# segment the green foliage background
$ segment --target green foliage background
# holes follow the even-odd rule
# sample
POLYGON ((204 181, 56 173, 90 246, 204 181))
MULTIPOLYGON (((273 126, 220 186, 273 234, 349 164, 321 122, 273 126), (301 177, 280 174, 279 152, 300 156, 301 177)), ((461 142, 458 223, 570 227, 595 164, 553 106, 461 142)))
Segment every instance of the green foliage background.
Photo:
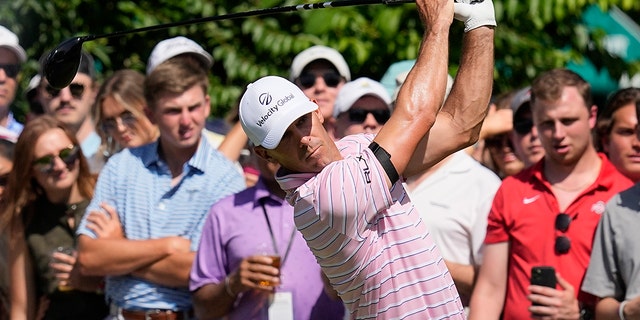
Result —
MULTIPOLYGON (((390 64, 396 61, 415 58, 423 30, 413 4, 389 6, 375 5, 325 9, 205 23, 88 42, 83 47, 97 58, 102 78, 109 75, 115 70, 125 68, 144 70, 146 60, 154 45, 162 39, 182 34, 201 44, 214 55, 215 62, 211 78, 212 114, 223 117, 233 105, 247 83, 268 74, 287 76, 290 63, 295 54, 314 44, 326 44, 341 51, 351 67, 353 75, 380 79, 390 64)), ((618 6, 635 21, 640 21, 640 1, 633 0, 494 0, 498 25, 496 33, 496 62, 494 92, 498 93, 526 85, 540 72, 551 68, 565 66, 570 59, 578 60, 587 55, 598 67, 607 68, 615 79, 625 71, 632 74, 640 72, 640 61, 627 63, 606 53, 602 46, 603 32, 586 29, 579 16, 587 6, 595 4, 606 10, 611 6, 618 6)), ((21 87, 26 88, 29 78, 37 72, 39 57, 65 39, 77 35, 98 34, 217 15, 280 6, 287 6, 311 2, 266 0, 238 1, 177 0, 139 1, 115 0, 109 1, 57 0, 0 0, 0 23, 16 32, 31 59, 24 68, 21 87)), ((454 22, 451 38, 450 72, 457 70, 463 24, 454 22)), ((17 99, 16 110, 18 115, 28 107, 23 100, 17 99)))

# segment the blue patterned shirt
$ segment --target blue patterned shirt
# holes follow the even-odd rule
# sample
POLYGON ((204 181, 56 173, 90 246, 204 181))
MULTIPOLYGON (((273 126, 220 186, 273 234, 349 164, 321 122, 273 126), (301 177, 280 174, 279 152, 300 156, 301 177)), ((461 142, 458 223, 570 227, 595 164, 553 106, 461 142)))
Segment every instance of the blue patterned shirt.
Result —
POLYGON ((19 135, 22 131, 24 126, 15 119, 12 112, 9 112, 7 120, 7 123, 6 128, 11 131, 17 135, 19 135))
MULTIPOLYGON (((213 203, 226 196, 244 189, 245 183, 242 176, 230 161, 210 146, 203 137, 196 152, 183 168, 183 177, 175 186, 171 186, 172 175, 165 161, 161 159, 158 153, 158 141, 138 148, 125 149, 110 158, 100 174, 94 196, 86 212, 100 210, 99 203, 106 202, 115 207, 119 215, 126 238, 130 240, 153 239, 172 236, 183 236, 191 241, 191 250, 196 251, 207 212, 213 203)), ((135 310, 154 309, 162 309, 185 310, 191 308, 191 298, 188 288, 170 288, 128 275, 107 277, 106 293, 111 302, 122 308, 135 310)), ((77 233, 96 238, 95 234, 86 227, 86 218, 82 220, 77 233)))

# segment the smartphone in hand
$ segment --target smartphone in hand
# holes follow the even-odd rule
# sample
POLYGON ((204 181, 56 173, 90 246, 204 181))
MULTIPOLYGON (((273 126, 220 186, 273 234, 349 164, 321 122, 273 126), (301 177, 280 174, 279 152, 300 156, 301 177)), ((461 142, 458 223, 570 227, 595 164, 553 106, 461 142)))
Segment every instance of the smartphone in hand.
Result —
MULTIPOLYGON (((556 288, 557 281, 554 267, 548 266, 534 266, 531 270, 530 284, 533 285, 544 286, 552 288, 556 288)), ((534 303, 532 305, 538 305, 540 304, 534 303)))
POLYGON ((548 266, 534 266, 531 271, 531 275, 530 282, 531 285, 535 285, 544 286, 552 288, 556 288, 557 281, 554 267, 548 266))

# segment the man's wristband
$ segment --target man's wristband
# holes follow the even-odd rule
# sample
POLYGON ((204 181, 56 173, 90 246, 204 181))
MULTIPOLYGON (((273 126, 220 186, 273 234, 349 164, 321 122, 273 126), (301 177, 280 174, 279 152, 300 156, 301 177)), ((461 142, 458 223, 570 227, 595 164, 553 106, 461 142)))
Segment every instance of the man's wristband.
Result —
POLYGON ((237 295, 233 293, 230 286, 230 276, 226 276, 228 277, 225 277, 224 284, 225 290, 229 296, 235 298, 236 296, 237 295))
POLYGON ((626 320, 624 314, 624 308, 628 301, 626 300, 621 302, 618 309, 618 313, 620 320, 626 320))
POLYGON ((391 184, 395 184, 399 179, 399 175, 393 164, 390 159, 391 155, 384 149, 375 142, 372 142, 369 146, 369 148, 377 159, 386 173, 391 183, 391 184))

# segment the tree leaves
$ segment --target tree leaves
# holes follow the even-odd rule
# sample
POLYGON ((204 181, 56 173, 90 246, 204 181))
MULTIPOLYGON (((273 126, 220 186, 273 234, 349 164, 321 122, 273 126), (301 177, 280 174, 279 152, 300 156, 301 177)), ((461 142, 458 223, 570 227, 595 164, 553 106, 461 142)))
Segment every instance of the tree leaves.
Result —
MULTIPOLYGON (((149 54, 157 42, 168 37, 184 35, 198 42, 215 57, 211 78, 212 115, 223 116, 233 107, 246 84, 269 73, 288 77, 290 62, 297 53, 314 44, 330 45, 342 52, 350 66, 354 78, 365 75, 379 80, 389 65, 396 61, 416 58, 423 28, 413 4, 379 5, 332 8, 199 24, 88 42, 82 47, 92 53, 103 67, 101 77, 109 76, 116 69, 131 68, 143 71, 149 54)), ((588 57, 598 67, 606 68, 615 76, 625 71, 638 72, 640 63, 623 61, 608 54, 604 47, 604 36, 597 31, 586 29, 580 17, 587 6, 597 4, 606 10, 612 6, 618 6, 635 21, 640 21, 640 0, 494 0, 498 25, 496 32, 496 67, 494 89, 497 93, 527 85, 540 72, 588 57)), ((38 69, 38 58, 66 38, 77 35, 100 34, 198 18, 279 6, 288 6, 311 1, 289 0, 213 1, 201 0, 124 0, 102 1, 72 0, 0 0, 0 23, 16 32, 31 59, 24 67, 21 87, 26 87, 29 79, 38 69)), ((457 71, 460 55, 462 23, 454 22, 450 39, 450 71, 457 71)), ((18 117, 26 108, 26 102, 17 98, 18 117)))

